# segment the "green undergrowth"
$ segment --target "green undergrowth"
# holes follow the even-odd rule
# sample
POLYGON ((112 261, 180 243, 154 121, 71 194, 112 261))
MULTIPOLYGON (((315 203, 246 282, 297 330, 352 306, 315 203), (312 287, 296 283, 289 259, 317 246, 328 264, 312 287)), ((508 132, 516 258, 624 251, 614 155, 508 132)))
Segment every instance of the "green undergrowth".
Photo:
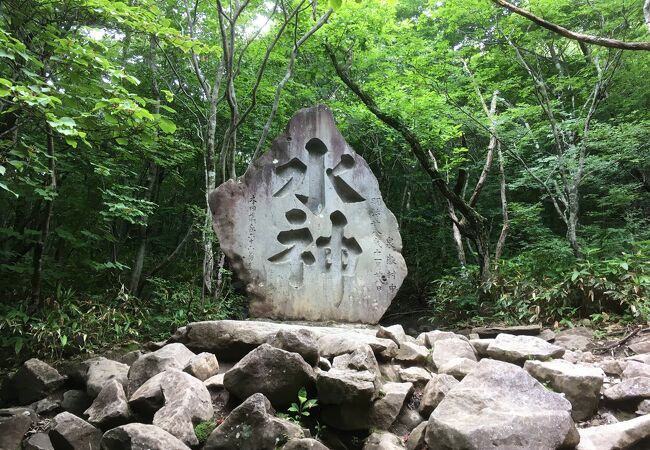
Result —
POLYGON ((114 295, 81 296, 70 290, 58 289, 52 297, 46 299, 43 306, 36 312, 30 314, 24 305, 0 304, 0 353, 2 360, 0 367, 8 369, 31 357, 37 357, 52 361, 82 353, 96 352, 117 347, 124 348, 147 341, 165 339, 178 328, 192 321, 243 318, 245 314, 245 298, 228 290, 217 302, 207 298, 202 301, 200 289, 188 284, 173 284, 161 281, 154 282, 152 291, 148 298, 142 299, 131 296, 122 289, 114 295))
POLYGON ((588 250, 584 259, 567 263, 567 257, 550 252, 523 252, 519 256, 502 261, 496 274, 482 286, 482 291, 477 289, 478 267, 468 266, 433 282, 430 289, 431 321, 438 326, 469 326, 490 323, 501 323, 510 325, 537 322, 570 326, 578 322, 596 325, 607 321, 632 322, 650 322, 650 241, 635 243, 633 251, 620 253, 616 256, 604 256, 596 249, 588 250))

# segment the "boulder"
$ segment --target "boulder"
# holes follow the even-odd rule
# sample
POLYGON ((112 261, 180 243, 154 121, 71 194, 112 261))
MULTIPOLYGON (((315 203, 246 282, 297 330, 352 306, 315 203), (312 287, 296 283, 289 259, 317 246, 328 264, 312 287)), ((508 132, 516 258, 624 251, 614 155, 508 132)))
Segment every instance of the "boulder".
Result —
POLYGON ((281 329, 267 342, 274 347, 291 352, 300 354, 309 365, 314 366, 318 364, 320 356, 316 336, 314 332, 308 329, 288 330, 281 329))
POLYGON ((472 333, 478 334, 480 338, 494 338, 500 334, 521 335, 536 336, 541 333, 542 329, 541 325, 521 325, 519 326, 510 326, 502 327, 498 326, 492 327, 476 327, 472 329, 472 333))
POLYGON ((377 357, 384 360, 388 360, 396 356, 398 351, 397 345, 391 340, 354 332, 325 333, 318 338, 318 345, 322 356, 330 358, 346 353, 352 353, 358 348, 366 344, 370 346, 377 357))
POLYGON ((584 327, 576 327, 556 333, 554 343, 568 350, 575 351, 586 351, 592 343, 593 337, 593 331, 584 327))
POLYGON ((376 336, 379 338, 389 339, 393 341, 400 347, 402 342, 407 342, 407 336, 403 329, 402 325, 397 324, 386 327, 379 326, 376 336))
POLYGON ((623 371, 625 365, 625 361, 616 360, 616 359, 609 358, 601 361, 597 364, 603 371, 607 375, 620 377, 623 371))
POLYGON ((462 357, 463 358, 455 358, 449 361, 438 368, 438 372, 441 374, 447 374, 452 376, 460 380, 470 373, 476 368, 477 364, 476 360, 466 358, 462 357))
POLYGON ((621 374, 621 378, 626 379, 626 378, 643 377, 650 377, 650 365, 634 360, 630 360, 624 363, 624 369, 621 374))
POLYGON ((230 394, 226 389, 224 385, 224 374, 218 374, 204 381, 204 384, 208 390, 210 394, 213 406, 217 410, 223 410, 227 404, 229 400, 230 394))
POLYGON ((17 394, 18 401, 21 405, 31 403, 45 397, 64 384, 65 378, 55 369, 46 363, 35 358, 26 361, 11 378, 10 385, 12 391, 17 394))
POLYGON ((563 393, 572 404, 572 416, 575 421, 581 421, 590 417, 596 412, 605 375, 601 368, 579 364, 573 364, 562 359, 543 362, 539 361, 526 361, 523 368, 542 383, 549 383, 554 391, 563 393))
MULTIPOLYGON (((54 450, 52 443, 47 433, 39 432, 32 435, 25 440, 23 444, 23 450, 54 450)), ((1 449, 6 447, 0 447, 1 449)))
POLYGON ((647 399, 642 401, 638 404, 636 414, 639 415, 645 415, 650 414, 650 400, 648 399, 647 399))
POLYGON ((644 338, 646 339, 640 340, 629 345, 629 348, 633 351, 638 354, 643 354, 650 353, 650 339, 648 338, 644 338))
POLYGON ((85 376, 86 388, 88 394, 93 398, 98 396, 107 381, 115 379, 126 388, 128 381, 129 366, 125 364, 102 357, 98 357, 85 362, 88 368, 85 376))
POLYGON ((471 360, 476 361, 476 357, 474 349, 467 339, 460 338, 456 336, 451 338, 439 339, 432 342, 432 362, 434 367, 438 369, 453 360, 460 358, 465 358, 471 360))
POLYGON ((83 413, 88 416, 88 422, 102 429, 112 428, 128 422, 131 416, 123 386, 117 379, 113 378, 105 383, 99 394, 90 407, 83 413))
POLYGON ((178 343, 174 343, 166 345, 160 349, 144 355, 132 364, 128 372, 128 393, 132 394, 149 379, 155 375, 169 369, 175 369, 182 370, 195 355, 185 345, 178 343))
POLYGON ((322 371, 317 368, 317 377, 316 384, 319 402, 323 404, 340 404, 346 402, 352 403, 356 402, 361 403, 369 403, 377 397, 379 385, 378 377, 369 371, 359 371, 348 369, 341 369, 333 368, 329 371, 322 371))
POLYGON ((379 398, 373 403, 370 415, 371 427, 383 430, 388 430, 396 419, 405 403, 413 392, 413 383, 384 383, 380 389, 379 398))
POLYGON ((405 446, 400 438, 389 432, 383 431, 378 431, 373 433, 366 439, 363 450, 405 450, 405 446))
POLYGON ((408 404, 411 401, 406 401, 396 419, 388 430, 389 431, 399 436, 406 436, 419 425, 424 422, 424 420, 417 410, 410 408, 408 404))
POLYGON ((219 370, 219 365, 216 357, 213 353, 203 352, 191 358, 183 370, 187 373, 203 381, 217 374, 219 370))
POLYGON ((433 347, 436 342, 448 339, 460 339, 467 340, 466 337, 455 333, 446 331, 435 330, 429 332, 423 333, 424 341, 424 345, 429 348, 433 348, 433 347))
POLYGON ((19 449, 22 439, 31 426, 37 419, 35 411, 30 408, 24 408, 19 407, 13 408, 0 409, 0 449, 14 450, 19 449))
POLYGON ((641 354, 633 355, 628 357, 623 361, 629 361, 631 360, 639 362, 646 364, 650 364, 650 353, 643 353, 645 354, 641 354))
POLYGON ((313 389, 315 378, 314 371, 299 354, 279 349, 267 344, 262 344, 246 356, 224 375, 224 385, 229 392, 241 399, 245 399, 255 393, 263 393, 276 408, 285 408, 297 400, 297 394, 301 387, 305 387, 309 390, 313 389))
POLYGON ((189 446, 194 446, 198 444, 198 440, 194 432, 194 426, 200 422, 211 419, 214 412, 209 391, 200 380, 184 372, 174 369, 168 369, 150 379, 137 390, 129 400, 129 404, 135 411, 150 412, 163 402, 162 407, 156 411, 153 417, 153 424, 168 432, 189 446))
POLYGON ((275 417, 270 401, 261 393, 255 393, 248 398, 239 406, 232 411, 228 416, 210 435, 203 450, 229 450, 233 449, 244 450, 274 450, 292 438, 299 438, 303 437, 302 429, 297 425, 286 420, 275 417))
POLYGON ((191 450, 184 443, 169 433, 154 425, 138 423, 133 423, 114 428, 105 433, 101 441, 101 450, 191 450))
POLYGON ((399 376, 399 370, 401 366, 391 363, 380 363, 379 368, 381 376, 381 380, 384 381, 400 382, 402 381, 399 376))
POLYGON ((367 370, 379 376, 381 375, 378 362, 370 346, 366 345, 362 345, 356 349, 353 353, 336 356, 333 360, 332 367, 340 369, 353 369, 359 371, 367 370))
POLYGON ((555 337, 556 337, 556 333, 549 329, 544 329, 535 337, 537 337, 544 340, 548 342, 554 341, 555 337))
POLYGON ((130 366, 142 356, 145 354, 140 350, 134 350, 127 353, 126 353, 119 358, 119 362, 123 363, 129 366, 130 366))
POLYGON ((411 432, 408 437, 406 443, 406 450, 423 450, 427 448, 425 441, 425 435, 427 424, 427 422, 422 422, 415 428, 411 432))
POLYGON ((82 419, 68 412, 63 412, 54 417, 52 426, 49 432, 49 437, 54 448, 59 449, 86 450, 95 450, 99 449, 102 436, 102 432, 82 419))
POLYGON ((507 334, 499 334, 492 343, 488 346, 487 353, 492 358, 521 365, 527 360, 535 359, 540 360, 546 360, 554 358, 560 358, 565 352, 564 348, 551 344, 539 338, 532 336, 515 336, 507 334))
POLYGON ((51 396, 38 401, 29 406, 39 415, 50 415, 55 414, 61 411, 61 406, 60 401, 55 398, 51 396))
POLYGON ((92 404, 93 400, 85 391, 77 390, 69 390, 64 392, 61 406, 64 410, 80 417, 82 417, 84 413, 92 404))
POLYGON ((472 339, 469 341, 475 351, 477 355, 484 357, 488 356, 487 350, 489 346, 494 340, 490 338, 486 338, 484 339, 472 339))
POLYGON ((316 439, 308 438, 295 438, 289 440, 282 448, 282 450, 330 450, 323 444, 316 439))
POLYGON ((608 388, 603 393, 605 399, 614 402, 637 402, 650 397, 650 378, 642 377, 626 378, 623 381, 608 388))
POLYGON ((419 345, 415 343, 407 342, 403 342, 400 346, 396 355, 395 360, 408 365, 421 365, 425 363, 427 358, 429 355, 429 350, 424 346, 419 345))
MULTIPOLYGON (((650 416, 644 416, 612 424, 604 425, 581 429, 580 432, 580 442, 575 450, 615 450, 630 449, 636 444, 645 439, 650 438, 650 416)), ((634 447, 639 449, 648 447, 634 447)))
POLYGON ((423 417, 428 419, 431 414, 444 398, 449 391, 460 382, 452 376, 447 374, 433 375, 435 376, 428 382, 423 391, 418 410, 423 417))
POLYGON ((574 446, 578 443, 578 434, 571 416, 571 404, 559 394, 549 391, 523 369, 515 365, 495 360, 482 359, 475 370, 448 392, 443 400, 429 417, 425 440, 430 447, 438 449, 466 449, 471 450, 496 449, 533 449, 540 450, 574 446))
POLYGON ((408 382, 413 383, 415 387, 420 387, 425 385, 432 378, 432 374, 426 369, 421 367, 414 366, 406 368, 400 367, 397 370, 400 378, 402 382, 408 382))

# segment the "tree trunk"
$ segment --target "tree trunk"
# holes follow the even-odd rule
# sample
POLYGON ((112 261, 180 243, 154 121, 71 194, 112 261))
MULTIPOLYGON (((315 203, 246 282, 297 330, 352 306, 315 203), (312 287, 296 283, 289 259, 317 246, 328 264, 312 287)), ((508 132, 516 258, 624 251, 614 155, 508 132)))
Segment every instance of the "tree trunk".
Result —
POLYGON ((451 202, 447 200, 448 209, 448 213, 452 223, 452 232, 453 238, 456 248, 459 262, 463 268, 467 264, 465 252, 461 234, 459 229, 457 225, 458 219, 453 206, 451 202))

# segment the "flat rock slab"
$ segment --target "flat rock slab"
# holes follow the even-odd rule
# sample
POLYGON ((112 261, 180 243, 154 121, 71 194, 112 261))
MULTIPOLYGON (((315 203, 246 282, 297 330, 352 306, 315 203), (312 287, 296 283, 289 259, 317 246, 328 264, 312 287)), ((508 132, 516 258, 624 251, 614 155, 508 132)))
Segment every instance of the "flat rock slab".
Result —
MULTIPOLYGON (((629 449, 641 441, 650 437, 650 416, 641 416, 633 419, 612 424, 593 427, 579 430, 580 434, 580 442, 575 450, 612 450, 629 449)), ((641 450, 641 446, 637 448, 641 450)))
POLYGON ((337 129, 331 112, 325 105, 299 110, 291 120, 285 132, 275 140, 270 150, 256 160, 243 176, 226 182, 210 194, 209 202, 213 217, 213 224, 223 251, 230 259, 232 268, 248 286, 250 316, 282 319, 331 320, 347 322, 377 323, 395 296, 407 272, 401 252, 402 244, 396 219, 383 202, 377 181, 366 161, 351 148, 337 129))
POLYGON ((560 359, 549 361, 526 361, 524 367, 531 375, 543 383, 548 382, 554 391, 563 393, 572 405, 572 417, 577 421, 585 420, 596 412, 601 390, 605 376, 604 372, 600 368, 579 364, 575 364, 560 359))
POLYGON ((430 416, 425 439, 430 448, 479 450, 492 449, 549 450, 577 444, 578 434, 571 416, 571 404, 559 394, 549 391, 523 369, 515 365, 495 360, 482 359, 477 368, 449 391, 430 416))
POLYGON ((606 400, 614 402, 640 401, 647 398, 650 398, 650 378, 642 377, 635 377, 633 378, 628 378, 619 383, 612 386, 606 389, 603 394, 606 400))
POLYGON ((526 360, 547 360, 555 358, 560 358, 565 352, 564 348, 551 344, 539 338, 531 336, 516 336, 508 334, 499 334, 489 345, 486 351, 491 358, 522 365, 526 360))
POLYGON ((184 443, 169 433, 158 427, 153 425, 134 423, 115 428, 105 433, 102 439, 101 446, 102 450, 191 450, 184 443))
POLYGON ((500 327, 497 326, 493 327, 478 327, 472 328, 471 332, 479 335, 480 338, 493 338, 502 333, 505 333, 513 335, 523 335, 536 336, 541 333, 542 329, 541 325, 524 325, 520 326, 500 327))

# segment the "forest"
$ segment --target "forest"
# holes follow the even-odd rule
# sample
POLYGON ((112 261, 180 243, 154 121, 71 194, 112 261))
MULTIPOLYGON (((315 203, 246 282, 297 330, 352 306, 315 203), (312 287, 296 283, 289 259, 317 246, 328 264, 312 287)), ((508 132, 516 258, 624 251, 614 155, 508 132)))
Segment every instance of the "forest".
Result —
POLYGON ((329 106, 346 141, 372 166, 388 208, 397 216, 409 274, 385 317, 386 322, 417 320, 447 328, 486 324, 588 325, 596 329, 610 323, 650 322, 650 2, 639 0, 330 0, 124 0, 5 0, 0 3, 0 344, 5 366, 39 355, 52 358, 113 345, 158 339, 194 320, 247 317, 246 292, 219 248, 206 196, 224 181, 241 176, 301 108, 321 104, 329 106))

